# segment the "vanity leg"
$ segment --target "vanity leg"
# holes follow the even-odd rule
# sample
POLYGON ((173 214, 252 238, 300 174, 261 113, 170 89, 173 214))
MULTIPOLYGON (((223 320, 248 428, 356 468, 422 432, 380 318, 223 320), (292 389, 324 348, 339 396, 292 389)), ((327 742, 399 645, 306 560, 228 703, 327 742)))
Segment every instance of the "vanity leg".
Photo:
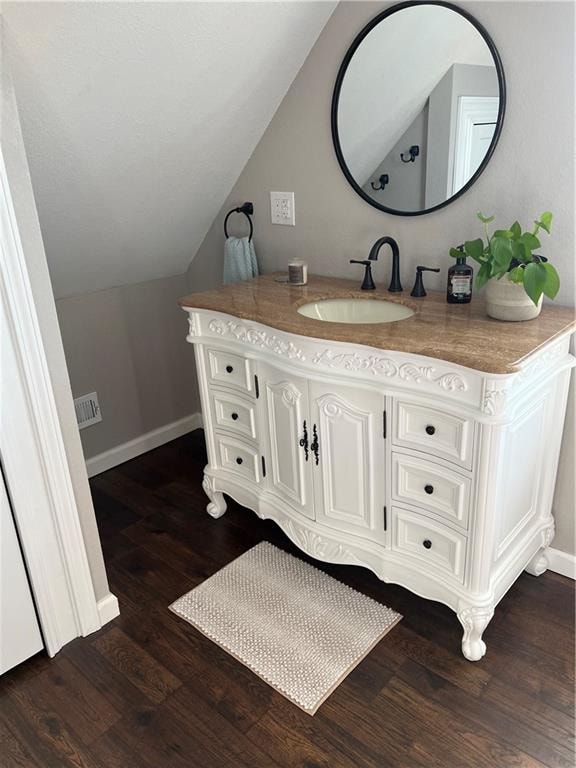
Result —
POLYGON ((525 568, 526 572, 534 576, 541 576, 548 568, 549 564, 548 559, 545 553, 545 548, 541 548, 535 555, 525 568))
POLYGON ((549 561, 546 552, 554 537, 555 533, 554 519, 550 516, 542 535, 541 547, 527 565, 525 571, 534 576, 540 576, 549 568, 549 561))
POLYGON ((478 661, 486 654, 486 645, 482 639, 482 635, 492 617, 494 612, 493 607, 489 606, 467 606, 459 611, 457 615, 464 629, 462 641, 462 653, 469 661, 478 661))
POLYGON ((216 491, 214 485, 214 481, 212 477, 205 474, 203 479, 202 486, 204 491, 210 500, 210 502, 207 506, 207 512, 214 518, 219 518, 226 512, 227 506, 223 493, 216 491))

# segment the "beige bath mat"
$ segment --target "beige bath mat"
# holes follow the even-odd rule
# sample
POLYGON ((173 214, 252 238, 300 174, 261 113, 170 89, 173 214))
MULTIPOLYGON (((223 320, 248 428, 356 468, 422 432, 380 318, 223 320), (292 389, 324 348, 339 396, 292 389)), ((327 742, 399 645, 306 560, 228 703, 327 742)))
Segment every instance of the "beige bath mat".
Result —
POLYGON ((401 618, 400 614, 330 577, 314 567, 266 542, 261 542, 173 603, 170 608, 258 675, 271 686, 309 714, 313 714, 346 676, 401 618))

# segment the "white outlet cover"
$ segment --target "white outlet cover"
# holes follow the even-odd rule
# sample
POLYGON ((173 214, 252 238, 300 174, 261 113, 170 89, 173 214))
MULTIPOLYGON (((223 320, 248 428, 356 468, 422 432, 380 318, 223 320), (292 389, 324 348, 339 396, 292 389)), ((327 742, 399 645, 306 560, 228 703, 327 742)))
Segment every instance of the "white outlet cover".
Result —
POLYGON ((271 223, 290 226, 295 226, 295 201, 293 192, 284 192, 270 191, 271 218, 271 223))

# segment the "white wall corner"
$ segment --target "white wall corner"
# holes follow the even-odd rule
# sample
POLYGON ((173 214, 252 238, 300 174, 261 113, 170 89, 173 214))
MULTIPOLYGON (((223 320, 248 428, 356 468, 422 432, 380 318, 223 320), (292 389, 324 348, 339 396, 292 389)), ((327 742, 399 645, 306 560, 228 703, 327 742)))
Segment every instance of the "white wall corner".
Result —
POLYGON ((107 596, 98 601, 97 608, 101 625, 103 626, 115 618, 120 615, 119 605, 117 597, 110 592, 107 596))
POLYGON ((88 459, 86 465, 88 476, 92 477, 180 437, 198 428, 202 427, 203 423, 201 413, 194 413, 188 416, 158 428, 88 459))
POLYGON ((576 555, 567 553, 557 549, 551 548, 546 549, 546 555, 549 564, 548 569, 554 572, 572 579, 576 581, 576 555))

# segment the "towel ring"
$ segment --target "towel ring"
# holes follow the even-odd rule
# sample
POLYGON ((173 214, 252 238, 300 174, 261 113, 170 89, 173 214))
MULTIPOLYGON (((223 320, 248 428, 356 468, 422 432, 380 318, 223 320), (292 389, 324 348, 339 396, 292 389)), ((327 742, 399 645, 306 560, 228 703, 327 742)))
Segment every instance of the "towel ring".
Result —
POLYGON ((253 233, 253 224, 251 216, 254 212, 253 202, 245 202, 240 206, 229 211, 225 218, 224 223, 224 231, 226 238, 228 238, 227 225, 228 220, 230 216, 234 213, 240 213, 244 214, 247 218, 249 223, 250 228, 249 241, 253 240, 252 239, 253 233))

